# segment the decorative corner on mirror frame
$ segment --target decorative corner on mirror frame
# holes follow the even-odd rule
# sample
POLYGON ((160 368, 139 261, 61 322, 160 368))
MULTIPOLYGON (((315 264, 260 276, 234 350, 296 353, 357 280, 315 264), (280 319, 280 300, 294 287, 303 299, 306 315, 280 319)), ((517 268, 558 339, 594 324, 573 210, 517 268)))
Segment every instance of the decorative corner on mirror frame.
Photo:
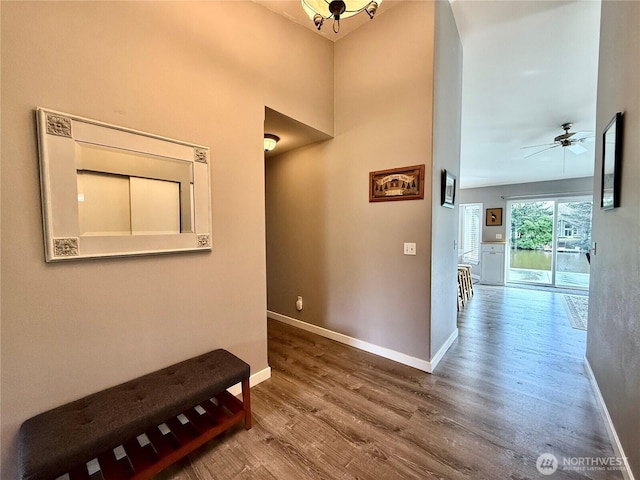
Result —
POLYGON ((58 115, 47 113, 46 116, 46 130, 48 134, 72 138, 71 127, 71 119, 58 115))
POLYGON ((205 149, 198 148, 194 148, 194 159, 196 162, 208 164, 208 151, 205 149))
POLYGON ((59 257, 65 257, 78 256, 79 254, 78 246, 79 240, 76 236, 71 238, 57 238, 53 240, 54 244, 54 256, 59 257))
POLYGON ((211 246, 210 243, 210 238, 209 234, 205 234, 203 235, 197 235, 197 247, 200 248, 208 248, 211 246))

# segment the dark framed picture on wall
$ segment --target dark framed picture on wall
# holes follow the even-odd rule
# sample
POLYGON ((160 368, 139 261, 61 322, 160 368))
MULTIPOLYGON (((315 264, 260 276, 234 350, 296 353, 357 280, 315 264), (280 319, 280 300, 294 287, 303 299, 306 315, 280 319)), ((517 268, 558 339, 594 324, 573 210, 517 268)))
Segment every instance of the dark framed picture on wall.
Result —
POLYGON ((425 164, 384 170, 375 171, 369 173, 369 202, 375 202, 398 200, 405 200, 424 199, 424 178, 425 164))
POLYGON ((601 190, 601 209, 607 210, 619 207, 620 203, 621 163, 623 135, 623 114, 618 111, 604 130, 603 135, 603 154, 602 167, 601 190))
POLYGON ((442 171, 441 188, 441 205, 448 208, 453 208, 455 204, 456 177, 450 172, 445 169, 442 171))
POLYGON ((502 226, 502 208, 487 208, 486 211, 486 226, 502 226))

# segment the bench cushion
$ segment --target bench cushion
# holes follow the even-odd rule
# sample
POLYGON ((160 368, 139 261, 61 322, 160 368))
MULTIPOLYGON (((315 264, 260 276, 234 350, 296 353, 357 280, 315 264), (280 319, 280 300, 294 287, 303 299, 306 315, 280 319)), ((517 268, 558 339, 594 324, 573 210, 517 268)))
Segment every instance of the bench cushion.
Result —
POLYGON ((182 362, 119 385, 88 396, 38 415, 24 422, 19 433, 20 474, 23 480, 47 480, 54 479, 67 472, 70 467, 91 460, 97 455, 124 442, 202 402, 249 377, 250 366, 225 350, 219 349, 182 362))

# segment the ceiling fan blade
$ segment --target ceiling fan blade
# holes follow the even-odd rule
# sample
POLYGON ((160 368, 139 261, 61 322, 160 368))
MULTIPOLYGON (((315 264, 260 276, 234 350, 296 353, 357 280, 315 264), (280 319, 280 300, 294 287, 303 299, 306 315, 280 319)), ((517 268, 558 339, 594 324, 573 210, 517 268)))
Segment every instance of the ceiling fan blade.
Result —
POLYGON ((523 158, 525 159, 535 155, 539 154, 546 151, 557 147, 561 145, 558 144, 554 144, 554 145, 539 151, 528 155, 523 158))
POLYGON ((595 141, 595 137, 596 136, 592 135, 590 136, 589 136, 573 140, 571 140, 572 145, 573 144, 582 143, 591 143, 595 141))
POLYGON ((547 143, 549 144, 532 145, 528 146, 520 147, 520 149, 537 148, 542 147, 548 147, 556 145, 555 143, 547 143))
POLYGON ((580 145, 576 143, 571 145, 567 147, 570 151, 576 155, 579 155, 584 153, 587 152, 587 149, 581 145, 580 145))
POLYGON ((594 137, 593 132, 585 131, 580 131, 575 133, 573 137, 572 136, 571 141, 582 141, 588 138, 592 138, 594 137))

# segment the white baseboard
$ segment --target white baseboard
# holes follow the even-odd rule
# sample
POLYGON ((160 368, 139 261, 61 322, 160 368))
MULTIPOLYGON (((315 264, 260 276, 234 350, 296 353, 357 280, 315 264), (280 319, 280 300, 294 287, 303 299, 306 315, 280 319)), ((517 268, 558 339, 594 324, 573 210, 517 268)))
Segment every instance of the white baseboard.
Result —
POLYGON ((406 354, 361 340, 321 327, 271 311, 267 311, 267 316, 272 319, 319 335, 324 337, 397 362, 406 365, 413 367, 428 373, 432 373, 434 369, 458 334, 457 327, 455 331, 439 351, 432 361, 423 360, 406 354))
POLYGON ((602 414, 608 434, 612 444, 616 456, 623 459, 624 467, 622 470, 623 478, 626 480, 636 480, 631 469, 618 436, 602 395, 593 371, 587 358, 585 356, 584 363, 585 369, 589 378, 602 414))
MULTIPOLYGON (((271 367, 268 367, 250 376, 249 382, 251 387, 252 387, 270 378, 271 376, 271 367)), ((239 383, 227 389, 232 395, 236 396, 241 393, 241 384, 239 383)))
POLYGON ((432 358, 430 362, 432 370, 435 369, 446 353, 458 336, 458 329, 457 326, 450 336, 432 358))

